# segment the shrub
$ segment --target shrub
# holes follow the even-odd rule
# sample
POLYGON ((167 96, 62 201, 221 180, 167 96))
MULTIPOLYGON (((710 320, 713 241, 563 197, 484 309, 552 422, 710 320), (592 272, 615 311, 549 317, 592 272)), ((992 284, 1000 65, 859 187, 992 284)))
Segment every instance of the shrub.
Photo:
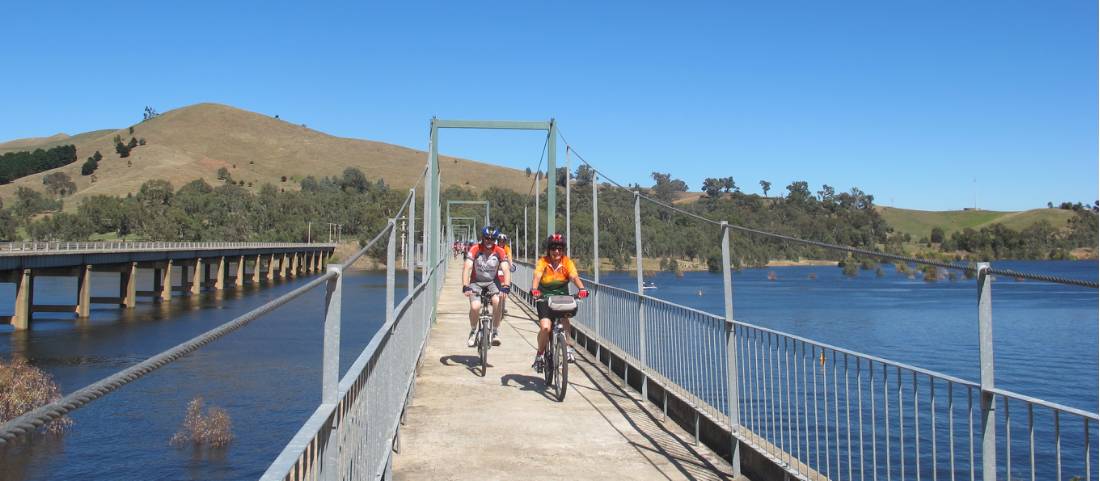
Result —
MULTIPOLYGON (((58 387, 53 381, 50 375, 19 358, 7 363, 0 359, 0 422, 6 422, 47 403, 60 399, 60 391, 58 387)), ((71 418, 63 416, 44 425, 41 429, 46 432, 58 434, 73 424, 71 418)))
POLYGON ((170 440, 171 445, 180 446, 190 443, 196 445, 207 445, 213 447, 221 447, 230 443, 233 439, 231 419, 224 409, 212 406, 203 411, 203 399, 200 395, 188 403, 186 416, 179 430, 170 440))
POLYGON ((286 182, 287 180, 287 176, 281 176, 281 182, 286 182))
POLYGON ((81 168, 81 175, 87 176, 93 174, 98 167, 98 163, 94 157, 88 157, 81 168))

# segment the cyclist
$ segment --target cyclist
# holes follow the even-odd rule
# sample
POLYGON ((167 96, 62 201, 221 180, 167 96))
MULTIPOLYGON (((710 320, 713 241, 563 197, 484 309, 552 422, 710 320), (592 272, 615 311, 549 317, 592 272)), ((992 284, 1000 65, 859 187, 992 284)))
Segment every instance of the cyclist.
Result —
MULTIPOLYGON (((551 295, 569 295, 568 282, 573 282, 578 289, 577 298, 586 298, 588 294, 572 260, 564 254, 565 240, 561 233, 555 233, 548 237, 546 242, 547 254, 538 259, 534 271, 531 294, 535 297, 541 299, 551 295)), ((538 350, 532 367, 538 372, 542 372, 543 354, 548 344, 552 326, 549 309, 547 302, 536 302, 539 319, 540 329, 538 336, 538 350)), ((568 344, 570 341, 570 320, 566 318, 562 320, 568 344)), ((570 342, 567 353, 568 362, 575 362, 575 355, 570 342)))
MULTIPOLYGON (((497 246, 503 249, 511 271, 514 272, 516 268, 512 256, 512 250, 510 245, 508 236, 502 232, 498 237, 497 242, 497 246)), ((498 287, 505 285, 503 268, 498 271, 497 282, 498 280, 498 287)), ((505 316, 508 312, 506 306, 507 297, 501 298, 501 311, 505 316)))
POLYGON ((481 231, 481 242, 473 246, 467 251, 461 279, 463 283, 462 293, 471 299, 469 317, 471 329, 467 342, 468 347, 474 347, 479 313, 481 306, 481 292, 486 291, 491 295, 493 326, 491 341, 494 346, 500 345, 498 329, 502 319, 501 299, 510 292, 511 277, 508 258, 503 250, 494 244, 500 231, 492 226, 485 226, 481 231), (498 287, 496 280, 498 270, 502 270, 504 275, 503 284, 498 287))

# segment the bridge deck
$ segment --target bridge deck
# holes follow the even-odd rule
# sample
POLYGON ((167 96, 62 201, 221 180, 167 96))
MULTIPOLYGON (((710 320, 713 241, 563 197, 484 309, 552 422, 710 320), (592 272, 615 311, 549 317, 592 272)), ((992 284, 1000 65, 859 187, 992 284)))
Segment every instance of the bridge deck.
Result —
POLYGON ((460 295, 460 264, 456 262, 449 268, 438 308, 438 322, 432 330, 401 434, 401 450, 393 462, 394 476, 397 480, 441 479, 731 479, 729 464, 703 446, 693 446, 692 437, 672 422, 663 422, 661 413, 642 402, 638 393, 623 390, 579 348, 577 363, 570 368, 570 387, 562 404, 551 399, 541 377, 529 367, 534 356, 537 329, 531 312, 512 302, 501 328, 502 345, 491 349, 487 376, 478 375, 476 349, 466 347, 465 340, 469 329, 467 300, 460 295))

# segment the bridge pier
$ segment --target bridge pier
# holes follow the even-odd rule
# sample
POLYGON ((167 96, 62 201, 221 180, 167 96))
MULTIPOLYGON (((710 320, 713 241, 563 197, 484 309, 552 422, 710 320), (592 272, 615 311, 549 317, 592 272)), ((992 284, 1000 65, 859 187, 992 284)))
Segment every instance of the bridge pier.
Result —
POLYGON ((275 262, 275 255, 271 254, 268 258, 266 274, 266 278, 269 282, 274 280, 275 262))
POLYGON ((215 267, 216 271, 214 281, 214 290, 223 290, 225 285, 226 262, 226 258, 224 256, 220 256, 215 267))
POLYGON ((91 293, 91 283, 92 265, 88 264, 78 270, 77 293, 77 304, 75 313, 78 318, 86 318, 90 316, 91 293))
POLYGON ((20 269, 22 270, 10 271, 7 277, 14 283, 16 288, 14 309, 10 321, 15 330, 24 330, 28 329, 32 313, 31 307, 33 304, 33 289, 34 281, 32 269, 20 269))
POLYGON ((283 253, 279 264, 279 277, 282 279, 286 279, 287 275, 287 271, 288 257, 286 253, 283 253))
POLYGON ((160 280, 160 284, 159 289, 153 289, 155 290, 159 290, 159 296, 162 301, 170 301, 172 295, 173 283, 172 276, 173 262, 170 258, 166 263, 163 271, 163 275, 159 272, 156 273, 155 278, 160 280))
POLYGON ((136 298, 137 292, 136 288, 137 278, 137 262, 132 262, 127 266, 124 265, 120 271, 120 301, 119 305, 128 308, 132 308, 136 306, 136 298))
POLYGON ((245 266, 246 263, 245 256, 241 255, 237 260, 236 267, 236 274, 234 277, 234 284, 237 288, 244 286, 245 266))
POLYGON ((251 274, 251 283, 254 285, 258 285, 260 282, 260 274, 262 270, 262 255, 256 255, 253 270, 251 274))
POLYGON ((192 275, 190 286, 190 293, 193 295, 197 295, 201 293, 202 284, 205 279, 203 277, 203 270, 204 264, 201 257, 194 260, 194 271, 192 275))
POLYGON ((298 253, 290 253, 290 263, 289 278, 293 278, 297 277, 299 264, 298 259, 298 253))

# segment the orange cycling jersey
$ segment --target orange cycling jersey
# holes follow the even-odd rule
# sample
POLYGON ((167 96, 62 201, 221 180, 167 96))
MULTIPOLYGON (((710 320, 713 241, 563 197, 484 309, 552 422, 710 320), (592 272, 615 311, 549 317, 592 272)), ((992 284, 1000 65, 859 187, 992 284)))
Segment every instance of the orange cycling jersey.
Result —
POLYGON ((572 260, 567 256, 562 256, 561 261, 556 268, 551 265, 550 259, 546 256, 541 256, 536 263, 535 271, 536 275, 541 274, 539 281, 539 287, 545 295, 568 295, 568 280, 578 277, 578 272, 572 260))

